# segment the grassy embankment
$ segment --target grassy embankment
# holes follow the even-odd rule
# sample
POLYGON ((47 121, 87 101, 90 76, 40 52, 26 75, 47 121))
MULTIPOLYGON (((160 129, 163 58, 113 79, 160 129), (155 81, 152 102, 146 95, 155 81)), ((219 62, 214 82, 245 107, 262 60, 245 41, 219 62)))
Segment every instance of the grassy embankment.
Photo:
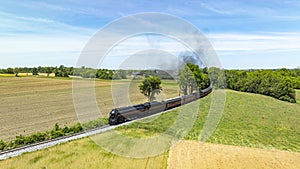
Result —
POLYGON ((136 159, 121 157, 117 156, 105 151, 88 138, 77 140, 39 151, 31 153, 27 153, 23 155, 18 157, 5 160, 0 162, 0 168, 10 169, 17 168, 24 168, 39 169, 43 168, 58 169, 62 168, 65 169, 81 168, 96 169, 115 169, 119 168, 126 169, 137 169, 144 168, 153 169, 166 168, 167 165, 168 153, 163 154, 158 156, 145 159, 136 159))

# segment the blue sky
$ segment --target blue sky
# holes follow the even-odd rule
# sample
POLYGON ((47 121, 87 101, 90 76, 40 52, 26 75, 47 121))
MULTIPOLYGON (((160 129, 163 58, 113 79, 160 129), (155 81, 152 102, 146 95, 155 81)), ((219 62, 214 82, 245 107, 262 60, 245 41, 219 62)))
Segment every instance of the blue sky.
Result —
POLYGON ((30 1, 6 0, 8 1, 0 1, 0 54, 1 58, 0 67, 4 68, 8 67, 49 65, 56 66, 63 64, 69 66, 75 66, 82 49, 88 41, 100 28, 121 17, 137 13, 146 12, 161 12, 177 16, 186 20, 193 24, 204 33, 215 49, 224 68, 232 69, 257 68, 278 68, 282 67, 295 68, 300 66, 300 1, 296 0, 238 1, 229 1, 225 0, 211 1, 205 1, 201 0, 193 1, 186 0, 182 1, 103 1, 86 1, 80 0, 72 1, 68 0, 30 1))

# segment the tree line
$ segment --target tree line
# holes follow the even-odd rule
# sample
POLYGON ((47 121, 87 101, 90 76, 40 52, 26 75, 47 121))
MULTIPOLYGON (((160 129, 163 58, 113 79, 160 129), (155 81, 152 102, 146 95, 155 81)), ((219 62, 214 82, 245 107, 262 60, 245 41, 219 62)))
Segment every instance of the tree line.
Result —
POLYGON ((225 70, 227 86, 227 88, 239 91, 246 92, 256 93, 265 95, 273 97, 277 99, 294 103, 296 102, 295 95, 295 88, 299 88, 300 82, 300 74, 299 70, 293 70, 281 69, 279 70, 225 70))
POLYGON ((48 76, 52 73, 55 73, 55 76, 58 77, 68 77, 69 75, 73 75, 75 68, 71 67, 66 67, 62 65, 58 66, 60 67, 53 67, 49 66, 41 67, 43 66, 33 67, 19 67, 3 69, 0 69, 0 74, 15 74, 16 77, 18 77, 19 73, 32 73, 32 75, 37 75, 40 73, 47 73, 47 77, 48 76))
MULTIPOLYGON (((173 79, 173 77, 166 72, 165 71, 151 70, 116 70, 102 69, 98 69, 90 68, 83 66, 79 68, 69 67, 63 66, 65 65, 61 65, 59 67, 43 66, 45 67, 40 66, 36 67, 19 67, 3 69, 0 69, 0 74, 15 74, 16 77, 18 77, 20 72, 21 73, 32 73, 32 75, 39 75, 39 73, 46 73, 49 78, 50 74, 54 73, 56 77, 60 77, 79 76, 85 78, 89 78, 110 79, 126 79, 130 76, 131 76, 135 73, 136 73, 143 76, 144 77, 156 76, 162 79, 173 79)), ((140 78, 133 77, 133 79, 138 79, 140 78)))
MULTIPOLYGON (((290 69, 260 70, 225 70, 213 67, 207 68, 199 68, 198 65, 187 63, 178 73, 180 91, 185 95, 206 88, 211 84, 216 87, 221 88, 226 88, 244 92, 258 93, 274 97, 275 98, 293 103, 296 102, 294 89, 300 89, 300 69, 290 69)), ((87 68, 83 66, 81 68, 67 67, 61 65, 58 67, 32 67, 34 68, 23 67, 0 69, 0 73, 15 74, 17 77, 19 73, 31 73, 36 76, 40 73, 47 73, 47 76, 54 72, 56 77, 69 77, 70 75, 79 76, 86 78, 113 79, 125 79, 137 72, 145 78, 153 76, 157 77, 160 79, 173 79, 173 77, 166 72, 159 70, 119 70, 99 69, 87 68)))
POLYGON ((179 84, 180 88, 184 95, 206 88, 211 84, 216 88, 226 88, 238 91, 254 93, 262 94, 276 98, 280 100, 287 101, 292 103, 296 103, 296 93, 295 89, 300 89, 300 69, 288 69, 262 70, 226 70, 214 67, 206 68, 200 68, 196 65, 188 63, 179 72, 179 84))

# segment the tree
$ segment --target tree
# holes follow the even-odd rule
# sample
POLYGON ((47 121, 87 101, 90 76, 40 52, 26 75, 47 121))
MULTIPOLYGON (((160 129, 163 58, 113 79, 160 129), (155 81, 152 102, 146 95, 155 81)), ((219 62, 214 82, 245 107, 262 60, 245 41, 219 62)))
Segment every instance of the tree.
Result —
POLYGON ((197 89, 197 83, 193 73, 191 69, 189 68, 188 64, 186 64, 183 69, 179 71, 179 78, 180 76, 179 85, 182 92, 183 90, 184 95, 187 95, 188 93, 189 90, 191 94, 196 87, 197 89))
POLYGON ((208 74, 208 72, 207 68, 201 69, 200 69, 198 65, 190 63, 187 63, 182 70, 179 71, 179 78, 180 76, 179 85, 182 92, 183 90, 184 95, 187 95, 188 93, 192 93, 195 91, 199 91, 202 89, 204 89, 210 86, 210 82, 207 72, 208 74))
POLYGON ((22 71, 19 71, 27 74, 25 75, 28 76, 29 70, 29 68, 28 67, 24 67, 22 71))
POLYGON ((53 73, 53 68, 51 67, 45 67, 45 73, 47 73, 47 77, 49 77, 50 74, 53 73))
POLYGON ((113 71, 112 70, 104 69, 98 69, 96 73, 95 71, 96 78, 105 79, 113 79, 114 75, 113 71))
POLYGON ((14 69, 12 68, 7 68, 6 73, 9 74, 14 74, 14 69))
POLYGON ((60 65, 58 69, 57 67, 54 72, 56 77, 68 77, 71 73, 69 69, 69 68, 66 67, 62 65, 60 65))
POLYGON ((161 85, 161 81, 160 78, 153 76, 148 77, 150 78, 145 78, 142 82, 141 86, 140 84, 139 87, 140 89, 142 94, 143 94, 147 97, 149 101, 155 100, 155 94, 161 93, 160 92, 162 89, 163 88, 159 85, 161 85))
POLYGON ((38 68, 34 67, 33 69, 32 67, 32 75, 38 75, 39 71, 38 73, 38 68))
POLYGON ((43 68, 41 66, 38 66, 37 70, 38 68, 38 73, 39 73, 43 72, 43 68))
POLYGON ((208 70, 209 75, 210 79, 211 82, 214 87, 219 88, 226 88, 226 79, 225 75, 224 70, 216 67, 210 67, 208 70))
POLYGON ((17 68, 14 68, 14 73, 17 78, 20 71, 19 68, 15 67, 17 68))

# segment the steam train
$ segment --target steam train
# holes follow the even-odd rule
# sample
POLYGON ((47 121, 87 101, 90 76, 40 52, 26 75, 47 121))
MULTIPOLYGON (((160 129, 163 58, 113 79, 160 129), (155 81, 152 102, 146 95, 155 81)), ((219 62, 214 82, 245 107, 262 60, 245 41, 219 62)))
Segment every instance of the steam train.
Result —
POLYGON ((121 123, 132 120, 145 117, 161 112, 172 109, 179 106, 189 103, 198 99, 204 97, 210 93, 211 93, 212 89, 211 85, 210 87, 207 88, 198 92, 187 95, 182 96, 173 98, 159 102, 158 101, 148 102, 141 104, 130 106, 117 108, 113 109, 110 113, 109 120, 109 124, 112 125, 120 124, 121 123))

